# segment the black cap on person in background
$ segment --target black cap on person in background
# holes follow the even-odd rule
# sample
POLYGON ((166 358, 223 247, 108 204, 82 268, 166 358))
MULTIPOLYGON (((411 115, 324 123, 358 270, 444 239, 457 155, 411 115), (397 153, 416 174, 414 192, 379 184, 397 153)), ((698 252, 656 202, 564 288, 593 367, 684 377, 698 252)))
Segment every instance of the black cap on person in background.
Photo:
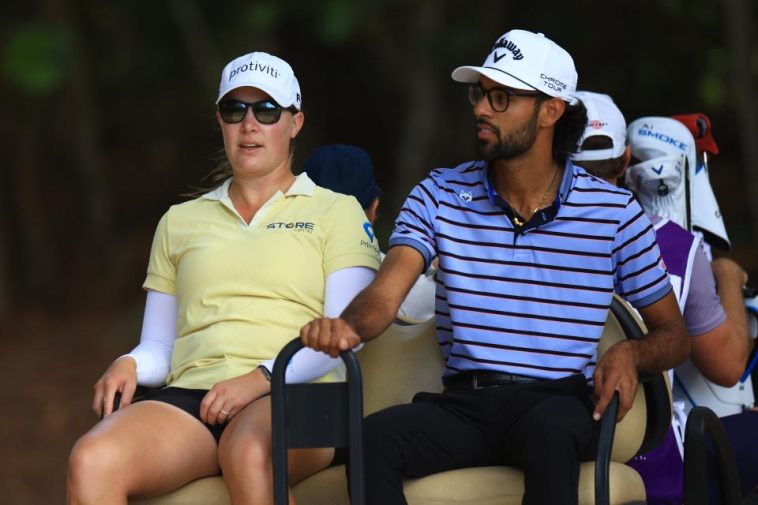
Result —
POLYGON ((373 174, 373 167, 370 157, 366 151, 356 146, 338 144, 320 147, 314 150, 303 163, 303 171, 318 185, 336 192, 354 196, 364 209, 368 208, 376 197, 381 196, 382 192, 376 183, 373 174))

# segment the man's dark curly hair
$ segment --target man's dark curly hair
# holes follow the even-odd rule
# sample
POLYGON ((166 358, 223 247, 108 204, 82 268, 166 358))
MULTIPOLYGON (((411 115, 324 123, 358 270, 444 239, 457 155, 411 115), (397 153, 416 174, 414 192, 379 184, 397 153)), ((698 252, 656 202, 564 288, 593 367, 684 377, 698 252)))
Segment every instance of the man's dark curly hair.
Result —
POLYGON ((584 131, 587 120, 587 112, 583 103, 579 100, 576 105, 567 104, 565 111, 555 125, 554 135, 552 147, 553 157, 558 162, 563 165, 572 153, 576 152, 579 141, 584 131))

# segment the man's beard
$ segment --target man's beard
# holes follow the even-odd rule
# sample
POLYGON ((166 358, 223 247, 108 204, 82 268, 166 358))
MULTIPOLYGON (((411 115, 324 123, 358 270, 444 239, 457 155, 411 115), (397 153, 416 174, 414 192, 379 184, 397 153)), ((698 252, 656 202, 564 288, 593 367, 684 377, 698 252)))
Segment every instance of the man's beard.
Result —
POLYGON ((488 122, 482 119, 477 119, 477 125, 486 125, 493 130, 498 140, 493 145, 481 140, 477 141, 477 154, 479 158, 491 162, 512 159, 525 153, 534 145, 537 134, 537 122, 539 107, 535 107, 534 111, 530 119, 525 123, 510 133, 507 137, 503 138, 499 128, 488 122))

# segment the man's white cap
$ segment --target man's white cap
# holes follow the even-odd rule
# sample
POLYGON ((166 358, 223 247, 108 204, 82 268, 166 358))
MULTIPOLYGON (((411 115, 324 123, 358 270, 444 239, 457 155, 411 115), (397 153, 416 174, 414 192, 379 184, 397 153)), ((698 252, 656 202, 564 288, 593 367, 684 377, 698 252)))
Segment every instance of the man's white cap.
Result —
POLYGON ((644 179, 659 180, 657 187, 654 183, 647 184, 647 188, 661 187, 655 193, 683 194, 676 201, 666 198, 659 198, 651 192, 649 201, 655 205, 656 209, 643 208, 673 220, 690 231, 703 231, 708 242, 728 250, 730 246, 729 240, 718 204, 709 181, 708 171, 698 163, 695 141, 687 127, 677 120, 666 117, 643 117, 632 122, 628 127, 627 134, 633 158, 642 161, 636 165, 631 166, 627 172, 627 182, 633 187, 639 188, 644 183, 644 179), (679 172, 682 188, 669 188, 663 176, 673 171, 679 172), (681 167, 677 171, 677 163, 681 167), (680 164, 675 161, 681 159, 680 164), (661 183, 666 186, 665 191, 661 183))
POLYGON ((574 105, 577 101, 574 95, 577 83, 577 74, 573 60, 568 52, 540 33, 534 33, 523 30, 511 30, 497 40, 482 66, 460 66, 452 72, 452 79, 459 82, 476 83, 482 75, 502 85, 521 90, 538 90, 550 96, 559 98, 574 105))
POLYGON ((290 65, 282 59, 264 52, 253 52, 237 58, 226 65, 222 72, 217 103, 228 93, 235 89, 248 86, 257 88, 265 92, 281 106, 286 108, 292 106, 299 110, 301 109, 301 96, 299 84, 290 65))
POLYGON ((626 122, 623 115, 609 95, 585 91, 577 91, 576 96, 584 104, 587 111, 587 121, 585 129, 579 142, 579 150, 571 155, 571 159, 577 161, 584 161, 607 160, 618 158, 624 153, 626 145, 626 122), (613 144, 610 148, 600 149, 582 150, 581 146, 586 139, 595 136, 604 136, 609 138, 613 144))

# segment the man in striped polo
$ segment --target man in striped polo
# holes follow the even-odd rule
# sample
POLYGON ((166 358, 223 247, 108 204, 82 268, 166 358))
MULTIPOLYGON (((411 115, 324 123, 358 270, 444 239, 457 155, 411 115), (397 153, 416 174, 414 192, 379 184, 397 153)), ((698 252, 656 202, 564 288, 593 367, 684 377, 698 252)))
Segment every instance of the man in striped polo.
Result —
POLYGON ((447 363, 443 394, 418 393, 409 405, 397 406, 367 417, 365 427, 367 495, 369 504, 405 504, 401 480, 456 468, 507 464, 521 468, 525 474, 524 504, 577 504, 579 461, 591 458, 599 419, 615 390, 620 392, 620 418, 629 410, 637 387, 637 372, 658 372, 676 365, 687 357, 689 343, 668 277, 662 268, 652 226, 630 193, 590 176, 568 161, 586 124, 585 108, 574 98, 577 76, 571 55, 543 35, 515 29, 498 39, 481 67, 463 66, 452 72, 453 80, 466 83, 476 122, 478 159, 451 169, 437 169, 412 190, 398 218, 386 258, 374 282, 354 299, 338 319, 315 319, 300 331, 305 344, 333 355, 379 335, 390 324, 409 287, 435 256, 439 258, 436 317, 440 345, 447 363), (643 340, 616 343, 596 365, 594 358, 614 291, 638 308, 650 331, 643 340), (588 382, 592 378, 600 401, 592 407, 588 382))

